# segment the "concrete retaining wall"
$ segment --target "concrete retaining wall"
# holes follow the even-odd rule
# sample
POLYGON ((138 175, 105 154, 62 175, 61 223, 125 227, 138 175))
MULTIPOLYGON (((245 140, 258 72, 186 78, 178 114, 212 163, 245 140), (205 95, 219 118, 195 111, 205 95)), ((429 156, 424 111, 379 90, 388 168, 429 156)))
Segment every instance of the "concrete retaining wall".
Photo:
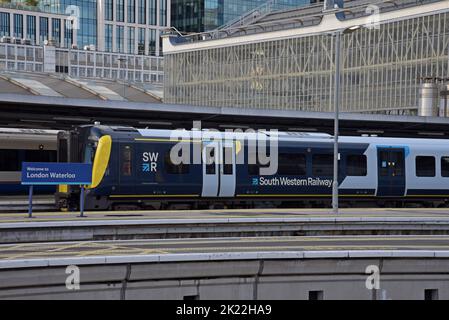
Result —
POLYGON ((0 223, 0 243, 14 243, 64 241, 122 240, 135 239, 155 239, 178 238, 265 236, 287 236, 364 235, 449 235, 449 218, 360 217, 356 218, 343 217, 341 218, 244 218, 222 219, 178 219, 99 221, 70 221, 48 222, 10 223, 0 223))
POLYGON ((243 253, 203 255, 164 255, 164 259, 155 255, 147 256, 112 257, 28 260, 0 262, 0 299, 181 299, 194 297, 202 299, 309 299, 309 291, 320 291, 324 299, 413 299, 422 300, 426 289, 436 290, 439 299, 449 299, 449 252, 439 252, 425 251, 398 252, 394 251, 359 251, 355 255, 348 252, 310 252, 306 255, 291 252, 247 254, 243 253), (66 265, 77 265, 80 270, 80 290, 67 290, 66 285, 66 265), (366 267, 371 265, 378 266, 380 270, 380 290, 367 290, 365 283, 369 274, 365 273, 366 267))

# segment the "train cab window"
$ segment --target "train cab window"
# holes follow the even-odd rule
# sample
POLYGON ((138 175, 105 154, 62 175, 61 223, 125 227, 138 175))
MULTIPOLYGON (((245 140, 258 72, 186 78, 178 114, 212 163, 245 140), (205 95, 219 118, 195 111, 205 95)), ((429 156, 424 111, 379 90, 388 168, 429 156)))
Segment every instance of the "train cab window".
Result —
POLYGON ((206 174, 210 175, 215 174, 216 174, 216 167, 215 162, 216 164, 215 157, 215 147, 211 146, 209 146, 205 148, 206 174))
POLYGON ((164 161, 165 171, 170 174, 188 174, 189 172, 189 164, 180 163, 178 164, 174 164, 170 156, 170 151, 165 154, 164 161))
POLYGON ((122 176, 131 176, 132 174, 132 150, 131 146, 123 146, 121 151, 121 160, 122 158, 121 168, 122 176))
POLYGON ((441 160, 441 173, 442 177, 449 177, 449 156, 447 157, 442 157, 441 160))
POLYGON ((233 148, 231 147, 223 147, 223 162, 224 160, 223 167, 223 174, 226 175, 232 175, 233 173, 233 148))
POLYGON ((431 156, 417 156, 416 159, 416 176, 419 177, 434 177, 435 175, 435 158, 431 156))
POLYGON ((286 153, 280 153, 278 156, 278 175, 289 175, 306 176, 306 157, 304 154, 286 153))
POLYGON ((20 171, 21 169, 21 165, 19 162, 19 154, 18 150, 8 149, 0 149, 0 171, 6 171, 10 172, 15 171, 20 171))
POLYGON ((314 176, 332 176, 333 174, 333 155, 329 154, 315 154, 312 158, 312 172, 314 176))
POLYGON ((347 175, 350 176, 366 176, 367 174, 367 159, 365 155, 348 155, 346 158, 346 167, 347 175))

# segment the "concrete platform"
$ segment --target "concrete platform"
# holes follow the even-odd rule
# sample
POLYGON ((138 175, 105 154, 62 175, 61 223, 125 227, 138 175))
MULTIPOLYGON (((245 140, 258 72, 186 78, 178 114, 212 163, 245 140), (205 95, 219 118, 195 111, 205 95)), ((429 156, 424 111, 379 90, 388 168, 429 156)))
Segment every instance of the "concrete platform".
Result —
POLYGON ((91 220, 152 219, 203 219, 226 218, 230 219, 235 218, 277 218, 300 217, 322 217, 326 218, 333 217, 449 217, 449 208, 354 208, 352 209, 341 209, 338 215, 334 214, 331 209, 234 209, 212 210, 184 210, 142 211, 103 211, 85 212, 86 217, 79 219, 79 212, 39 212, 33 213, 33 219, 30 220, 27 213, 10 213, 6 212, 0 213, 0 223, 11 222, 52 221, 91 220))
POLYGON ((40 213, 34 219, 24 218, 23 214, 5 214, 0 216, 0 243, 19 243, 40 242, 118 240, 143 239, 236 237, 275 236, 315 236, 338 235, 449 235, 449 215, 445 209, 370 209, 362 212, 358 209, 347 209, 338 215, 330 214, 327 210, 259 209, 246 210, 171 211, 113 212, 87 212, 87 218, 79 218, 76 213, 40 213))

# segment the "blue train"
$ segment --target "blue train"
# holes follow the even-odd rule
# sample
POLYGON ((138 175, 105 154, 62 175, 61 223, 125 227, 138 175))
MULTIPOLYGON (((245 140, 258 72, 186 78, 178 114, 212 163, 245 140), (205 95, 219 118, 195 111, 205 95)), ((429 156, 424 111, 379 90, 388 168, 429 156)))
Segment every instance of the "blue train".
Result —
MULTIPOLYGON (((74 131, 60 135, 58 143, 60 159, 70 162, 91 162, 93 166, 93 181, 86 194, 86 206, 89 210, 156 208, 196 208, 227 207, 242 208, 258 206, 330 206, 333 178, 333 137, 325 134, 291 132, 221 133, 204 130, 159 130, 95 125, 81 126, 74 131), (274 159, 274 149, 278 158, 274 174, 267 174, 274 159), (260 134, 270 138, 263 144, 259 143, 260 134)), ((436 206, 446 206, 449 202, 449 140, 413 139, 373 137, 341 137, 339 144, 339 186, 340 202, 349 204, 362 203, 384 206, 401 206, 408 202, 436 206)), ((62 186, 57 194, 57 203, 60 208, 77 209, 79 188, 62 186)))

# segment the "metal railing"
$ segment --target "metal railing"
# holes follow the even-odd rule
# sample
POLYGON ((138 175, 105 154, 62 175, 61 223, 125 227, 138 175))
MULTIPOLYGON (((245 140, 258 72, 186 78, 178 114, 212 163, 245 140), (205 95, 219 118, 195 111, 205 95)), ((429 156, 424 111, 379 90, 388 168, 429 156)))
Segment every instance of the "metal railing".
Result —
MULTIPOLYGON (((152 83, 162 83, 164 72, 164 58, 162 57, 126 54, 63 48, 55 48, 55 73, 60 74, 64 74, 76 78, 91 78, 115 80, 124 80, 133 82, 152 83)), ((0 70, 34 72, 44 72, 45 55, 43 46, 25 45, 6 43, 0 43, 0 70)))

